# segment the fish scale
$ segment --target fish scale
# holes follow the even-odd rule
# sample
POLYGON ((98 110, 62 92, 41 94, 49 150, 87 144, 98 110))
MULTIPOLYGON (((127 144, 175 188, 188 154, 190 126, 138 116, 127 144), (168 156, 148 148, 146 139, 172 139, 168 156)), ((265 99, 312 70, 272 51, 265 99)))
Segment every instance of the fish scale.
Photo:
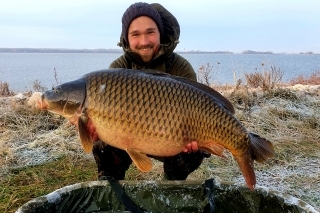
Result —
POLYGON ((78 116, 78 126, 81 142, 85 151, 89 153, 92 149, 93 142, 87 127, 88 120, 92 122, 99 139, 111 145, 127 151, 135 164, 141 171, 149 171, 152 166, 151 161, 147 155, 164 157, 179 154, 191 141, 196 141, 198 148, 213 154, 221 156, 224 149, 228 149, 237 161, 249 187, 253 189, 256 182, 253 165, 253 161, 263 162, 274 155, 273 147, 270 141, 247 131, 243 125, 235 118, 233 105, 218 92, 199 83, 186 79, 151 70, 142 71, 123 69, 110 69, 90 73, 77 80, 60 85, 44 93, 40 104, 41 108, 57 113, 67 118, 74 118, 78 116), (73 97, 73 102, 68 101, 68 97, 73 97))
MULTIPOLYGON (((89 81, 88 90, 89 104, 87 110, 89 117, 100 117, 107 113, 112 115, 107 122, 112 124, 113 128, 121 129, 124 134, 132 128, 144 139, 141 131, 145 132, 146 136, 159 137, 163 137, 164 140, 181 141, 185 144, 195 139, 200 143, 204 140, 208 140, 209 134, 212 141, 220 141, 224 139, 233 139, 229 143, 231 147, 237 145, 236 137, 228 137, 228 129, 223 127, 230 125, 232 117, 228 115, 227 110, 223 111, 220 107, 215 106, 215 102, 211 102, 209 98, 192 88, 175 82, 165 81, 161 81, 154 79, 132 76, 128 73, 119 72, 111 77, 112 84, 106 84, 109 77, 108 73, 103 73, 89 81), (101 94, 97 91, 101 85, 105 85, 105 91, 101 94), (97 109, 96 104, 90 104, 96 102, 96 95, 101 103, 97 109), (170 123, 170 129, 165 131, 164 126, 170 123), (201 126, 197 126, 199 120, 203 121, 201 126), (212 134, 213 130, 218 130, 216 134, 212 134), (101 100, 110 100, 110 102, 102 102, 101 100), (187 94, 196 94, 193 96, 187 96, 187 94), (161 117, 158 112, 163 112, 161 117), (205 126, 206 131, 203 131, 203 126, 205 126), (184 124, 184 130, 180 124, 184 124), (205 119, 213 116, 214 115, 212 119, 205 119), (184 112, 188 112, 185 117, 184 112), (134 127, 138 124, 139 128, 134 127), (154 103, 157 99, 157 104, 154 103), (206 136, 203 134, 207 132, 206 136)), ((234 126, 230 131, 238 127, 234 126)), ((246 142, 244 146, 248 146, 246 142)))

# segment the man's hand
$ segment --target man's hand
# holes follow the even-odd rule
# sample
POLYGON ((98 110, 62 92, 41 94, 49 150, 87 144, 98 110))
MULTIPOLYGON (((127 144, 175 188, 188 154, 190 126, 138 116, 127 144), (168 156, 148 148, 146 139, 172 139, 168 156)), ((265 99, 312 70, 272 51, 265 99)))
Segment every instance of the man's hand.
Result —
POLYGON ((198 146, 196 141, 191 141, 193 142, 188 143, 183 150, 183 152, 189 153, 192 152, 196 152, 198 150, 198 146))

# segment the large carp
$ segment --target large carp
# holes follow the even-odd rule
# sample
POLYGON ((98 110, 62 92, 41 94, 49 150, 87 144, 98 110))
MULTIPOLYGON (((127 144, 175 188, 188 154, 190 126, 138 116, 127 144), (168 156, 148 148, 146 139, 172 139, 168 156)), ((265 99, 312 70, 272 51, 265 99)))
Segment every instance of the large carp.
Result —
POLYGON ((211 88, 199 83, 181 77, 173 76, 158 71, 148 70, 109 69, 89 73, 78 79, 55 87, 51 90, 45 92, 42 96, 39 107, 63 116, 78 126, 82 146, 86 152, 92 152, 93 141, 87 127, 89 120, 94 127, 99 139, 110 145, 127 151, 136 166, 143 171, 150 171, 153 164, 147 155, 166 157, 175 155, 181 152, 187 144, 193 141, 197 141, 198 148, 215 155, 222 156, 224 149, 229 150, 237 161, 249 188, 254 189, 256 182, 253 161, 263 162, 275 154, 271 142, 253 133, 249 133, 243 125, 233 115, 234 109, 231 103, 219 93, 211 88))

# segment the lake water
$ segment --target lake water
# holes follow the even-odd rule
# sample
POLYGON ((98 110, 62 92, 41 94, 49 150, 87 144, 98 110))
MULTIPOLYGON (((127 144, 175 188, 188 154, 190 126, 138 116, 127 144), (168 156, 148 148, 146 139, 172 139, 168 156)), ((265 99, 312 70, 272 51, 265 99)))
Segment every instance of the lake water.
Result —
MULTIPOLYGON (((88 72, 108 68, 110 63, 121 55, 120 53, 0 53, 0 82, 5 82, 9 83, 10 89, 17 92, 33 90, 33 82, 38 80, 42 86, 50 88, 54 85, 57 85, 55 76, 54 75, 56 70, 58 83, 62 83, 76 79, 88 72)), ((320 71, 320 54, 311 55, 261 54, 180 54, 184 57, 189 60, 196 72, 200 66, 209 64, 212 67, 213 81, 222 84, 234 84, 235 79, 244 79, 244 73, 262 72, 265 70, 270 70, 271 65, 284 72, 283 81, 286 82, 299 75, 308 76, 317 71, 320 71)))

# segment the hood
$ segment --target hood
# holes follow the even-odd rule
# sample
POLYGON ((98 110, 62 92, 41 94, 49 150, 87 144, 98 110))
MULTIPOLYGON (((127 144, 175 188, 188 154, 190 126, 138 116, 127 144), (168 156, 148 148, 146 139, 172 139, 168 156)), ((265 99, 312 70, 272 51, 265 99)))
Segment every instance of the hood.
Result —
MULTIPOLYGON (((154 59, 148 64, 158 64, 163 63, 163 61, 167 59, 173 52, 179 42, 180 31, 180 27, 178 22, 176 18, 166 9, 160 4, 158 3, 152 3, 151 5, 158 11, 162 19, 164 27, 164 31, 162 35, 161 36, 160 47, 158 52, 154 59)), ((131 51, 128 44, 124 41, 124 37, 121 33, 120 39, 120 43, 119 41, 118 46, 122 47, 126 57, 128 57, 130 60, 139 65, 143 65, 145 63, 141 61, 141 60, 139 55, 131 51)))

